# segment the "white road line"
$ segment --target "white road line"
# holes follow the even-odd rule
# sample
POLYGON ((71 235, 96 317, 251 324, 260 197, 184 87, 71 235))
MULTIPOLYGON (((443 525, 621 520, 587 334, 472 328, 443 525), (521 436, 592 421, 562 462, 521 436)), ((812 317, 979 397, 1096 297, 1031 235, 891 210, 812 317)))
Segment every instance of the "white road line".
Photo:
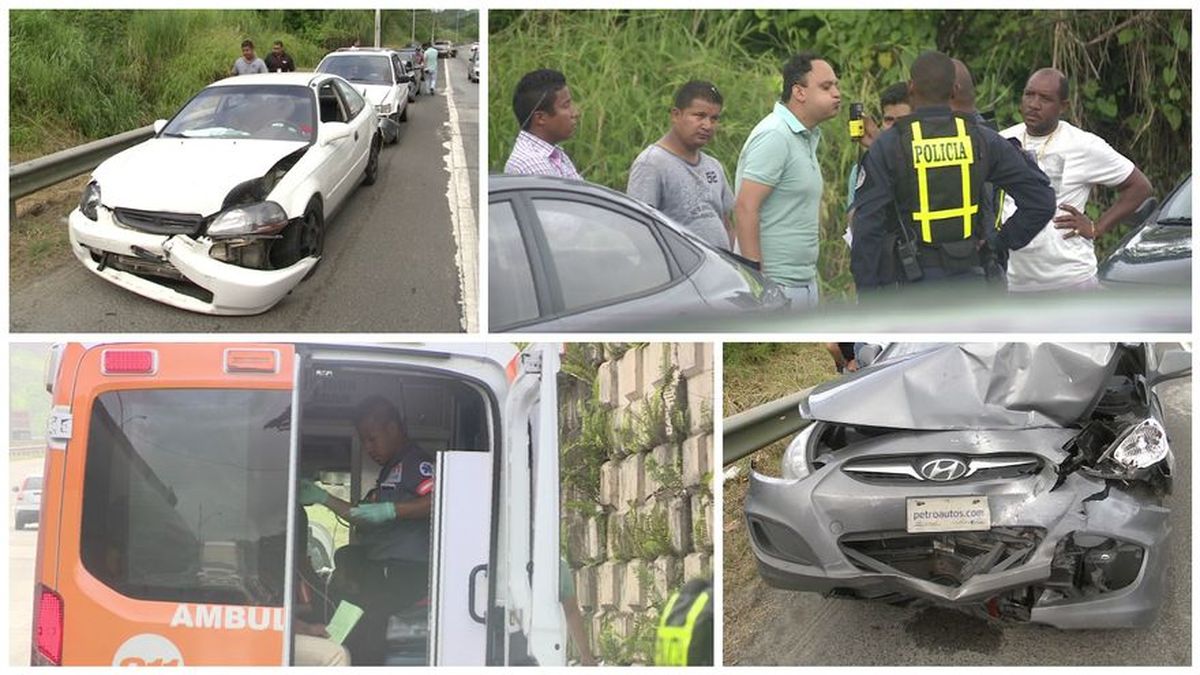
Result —
POLYGON ((460 325, 468 332, 479 332, 478 271, 478 233, 474 202, 471 194, 468 167, 456 108, 454 102, 450 71, 451 60, 447 59, 444 68, 444 85, 449 117, 448 123, 450 140, 442 145, 448 150, 444 158, 447 171, 450 175, 446 194, 451 216, 456 247, 455 257, 460 285, 460 325))

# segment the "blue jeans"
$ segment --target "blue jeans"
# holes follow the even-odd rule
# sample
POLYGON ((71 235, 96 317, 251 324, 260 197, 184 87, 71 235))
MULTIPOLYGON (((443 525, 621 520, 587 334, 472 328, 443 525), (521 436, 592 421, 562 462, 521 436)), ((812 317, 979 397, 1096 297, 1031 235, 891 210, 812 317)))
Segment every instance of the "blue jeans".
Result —
POLYGON ((433 94, 436 86, 437 70, 427 71, 426 74, 427 93, 433 94))
POLYGON ((815 308, 819 302, 819 292, 818 283, 815 279, 810 281, 795 285, 788 285, 780 284, 781 289, 785 296, 791 300, 791 309, 810 308, 815 308))

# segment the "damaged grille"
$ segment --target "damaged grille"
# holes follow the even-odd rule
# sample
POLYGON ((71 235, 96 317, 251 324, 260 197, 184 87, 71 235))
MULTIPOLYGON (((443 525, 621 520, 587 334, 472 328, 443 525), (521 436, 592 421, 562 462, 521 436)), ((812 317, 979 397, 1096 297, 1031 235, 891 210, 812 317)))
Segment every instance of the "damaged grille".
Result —
POLYGON ((171 235, 180 234, 193 236, 199 234, 204 220, 200 214, 185 214, 165 212, 149 211, 121 208, 115 208, 113 214, 119 223, 129 228, 154 234, 171 235))
POLYGON ((1042 468, 1042 458, 1031 454, 1002 454, 969 456, 960 456, 940 454, 923 454, 885 457, 849 461, 842 466, 842 470, 857 481, 880 485, 902 485, 920 482, 942 482, 981 481, 1015 478, 1037 474, 1042 468))
POLYGON ((854 565, 865 571, 908 576, 951 587, 959 587, 976 574, 1000 572, 1020 565, 1027 561, 1044 537, 1044 529, 1021 527, 997 527, 985 532, 970 532, 923 534, 910 534, 899 532, 860 534, 844 537, 839 543, 841 550, 854 565))

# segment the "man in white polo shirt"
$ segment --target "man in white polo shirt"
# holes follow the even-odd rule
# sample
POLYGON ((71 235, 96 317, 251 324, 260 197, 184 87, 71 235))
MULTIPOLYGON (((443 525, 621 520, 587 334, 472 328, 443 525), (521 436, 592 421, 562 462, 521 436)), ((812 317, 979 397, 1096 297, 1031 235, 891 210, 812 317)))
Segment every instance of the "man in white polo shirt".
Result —
MULTIPOLYGON (((1096 135, 1078 128, 1059 119, 1070 97, 1067 77, 1057 69, 1045 68, 1035 72, 1027 81, 1020 106, 1024 122, 1001 131, 1001 136, 1018 140, 1051 181, 1059 208, 1056 215, 1026 247, 1010 252, 1007 274, 1009 290, 1015 292, 1094 289, 1099 287, 1094 240, 1119 224, 1152 195, 1152 187, 1145 175, 1129 160, 1096 135), (1094 222, 1084 213, 1092 188, 1098 184, 1118 190, 1117 201, 1094 222)), ((1010 198, 1005 198, 1003 218, 1008 219, 1015 208, 1010 198)))

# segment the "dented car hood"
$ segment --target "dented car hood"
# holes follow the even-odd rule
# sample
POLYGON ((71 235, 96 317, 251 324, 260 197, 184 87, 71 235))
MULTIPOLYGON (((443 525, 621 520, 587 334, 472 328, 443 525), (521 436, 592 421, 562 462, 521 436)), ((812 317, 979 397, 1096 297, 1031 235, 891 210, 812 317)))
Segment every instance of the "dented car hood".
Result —
POLYGON ((203 138, 199 139, 155 138, 117 154, 102 163, 93 173, 93 178, 100 186, 102 203, 107 207, 199 214, 209 216, 220 210, 229 191, 242 182, 263 176, 278 161, 308 144, 302 141, 203 138))
POLYGON ((806 418, 843 424, 918 430, 999 429, 1020 429, 1069 426, 1088 414, 1103 394, 1105 387, 1116 368, 1119 351, 1116 344, 1054 344, 1016 343, 1012 344, 949 344, 879 362, 846 377, 817 387, 800 403, 800 413, 806 418))

